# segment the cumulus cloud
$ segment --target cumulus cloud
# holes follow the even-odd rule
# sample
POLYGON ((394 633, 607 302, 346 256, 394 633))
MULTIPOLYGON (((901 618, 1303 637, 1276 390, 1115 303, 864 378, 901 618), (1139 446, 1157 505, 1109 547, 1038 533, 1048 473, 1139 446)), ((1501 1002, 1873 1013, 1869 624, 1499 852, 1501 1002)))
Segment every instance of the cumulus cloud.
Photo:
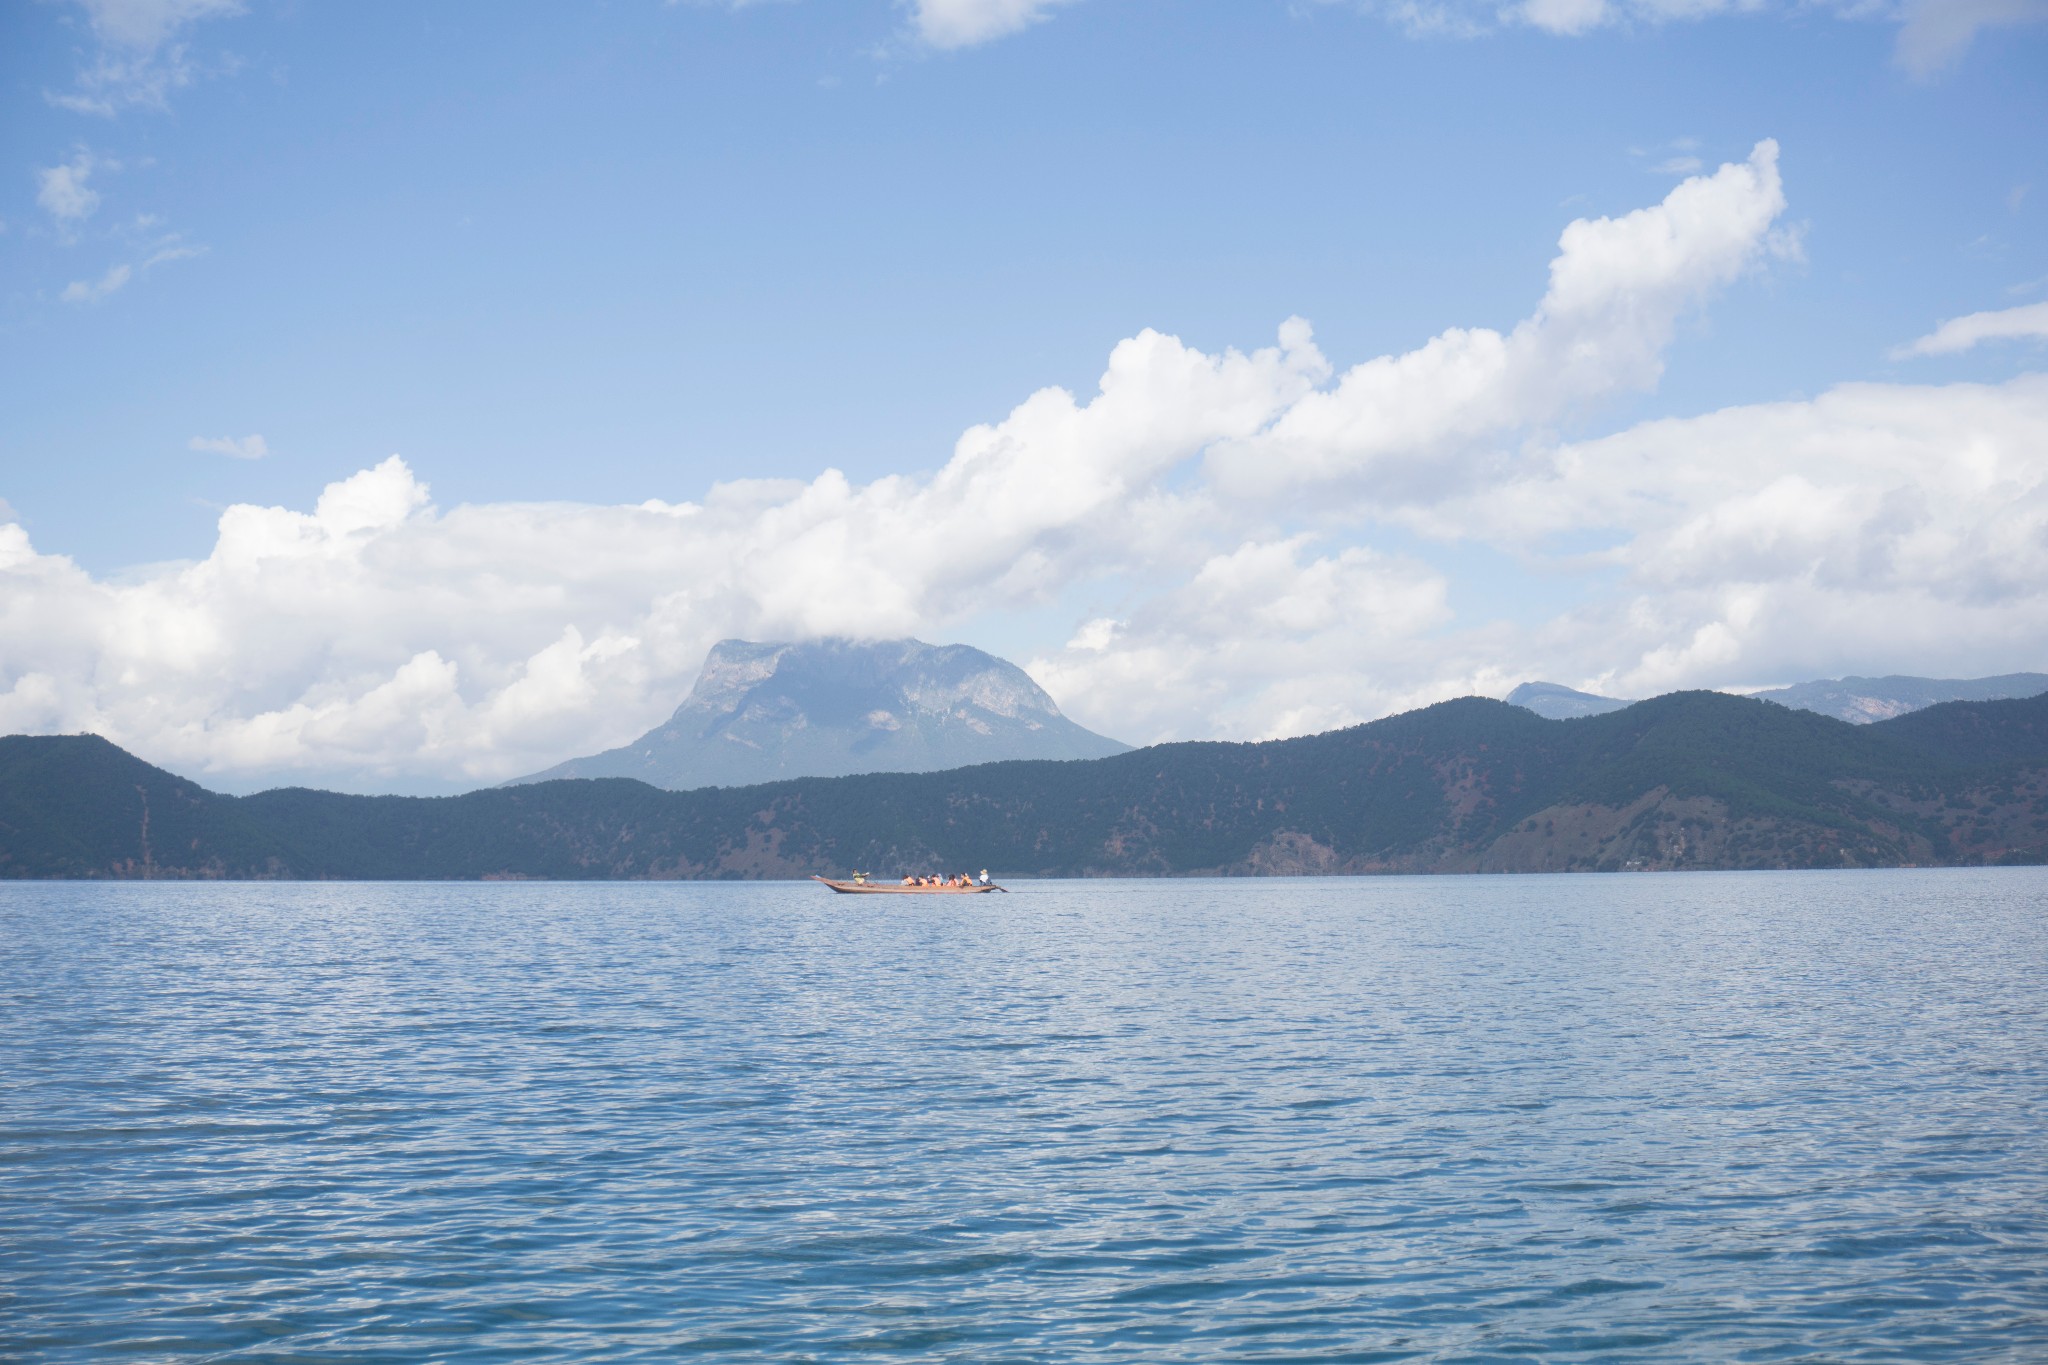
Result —
POLYGON ((1253 437, 1217 448, 1209 462, 1218 483, 1239 494, 1266 494, 1311 482, 1369 481, 1377 498, 1412 496, 1427 487, 1465 482, 1492 453, 1498 434, 1556 418, 1619 391, 1647 389, 1661 376, 1664 350, 1685 311, 1789 241, 1772 230, 1785 205, 1774 142, 1764 141, 1747 160, 1683 182, 1659 205, 1613 219, 1578 220, 1565 229, 1550 269, 1550 286, 1534 313, 1506 335, 1489 329, 1451 329, 1410 353, 1379 358, 1351 368, 1332 387, 1308 394, 1253 437))
POLYGON ((1153 741, 1178 738, 1257 738, 1313 732, 1371 718, 1410 702, 1437 700, 1443 679, 1432 675, 1418 691, 1419 679, 1387 666, 1451 619, 1447 578, 1415 560, 1361 546, 1319 547, 1313 535, 1300 533, 1283 539, 1247 542, 1206 556, 1186 582, 1139 604, 1127 619, 1099 618, 1085 623, 1063 649, 1032 658, 1028 670, 1057 697, 1099 724, 1153 741))
POLYGON ((104 583, 32 547, 18 526, 0 531, 0 730, 93 729, 193 771, 236 773, 350 769, 377 777, 505 777, 597 743, 619 743, 672 708, 711 643, 725 636, 905 635, 988 608, 1039 602, 1075 577, 1147 553, 1145 500, 1178 457, 1264 420, 1277 396, 1307 391, 1321 357, 1284 346, 1209 357, 1153 332, 1118 345, 1094 400, 1084 406, 1056 388, 1032 396, 1000 423, 967 431, 947 466, 927 481, 894 476, 857 487, 832 470, 807 483, 751 480, 717 486, 701 504, 607 507, 502 504, 437 512, 413 472, 397 457, 327 488, 311 514, 242 505, 227 510, 209 558, 134 582, 104 583))
POLYGON ((1610 22, 1613 16, 1606 0, 1525 0, 1516 10, 1522 20, 1532 26, 1556 33, 1577 34, 1610 22))
POLYGON ((1046 17, 1053 8, 1074 0, 914 0, 913 21, 919 37, 934 47, 947 49, 967 47, 1012 34, 1046 17))
POLYGON ((188 449, 197 452, 216 453, 243 460, 255 460, 263 458, 270 453, 265 438, 259 434, 251 434, 240 438, 230 437, 209 438, 194 436, 188 443, 188 449))
POLYGON ((1620 610, 1598 613, 1604 628, 1628 628, 1637 638, 1634 662, 1623 665, 1623 685, 1642 692, 1694 681, 1734 682, 1746 672, 1787 677, 1821 665, 1905 655, 1960 665, 2024 654, 2037 661, 2048 608, 2048 378, 2032 374, 1998 386, 1845 385, 1811 401, 1745 407, 1691 419, 1652 422, 1608 438, 1561 449, 1467 510, 1505 539, 1601 524, 1629 537, 1603 558, 1626 572, 1634 593, 1620 610))
POLYGON ((1933 332, 1891 352, 1896 359, 1957 353, 1968 350, 1985 341, 2020 339, 2048 339, 2048 302, 2000 310, 1984 311, 1944 321, 1933 332))
POLYGON ((206 19, 235 15, 244 11, 240 0, 77 0, 99 44, 92 63, 80 71, 74 91, 49 94, 51 102, 77 112, 111 117, 125 105, 160 110, 167 108, 170 93, 193 82, 196 70, 180 37, 192 25, 206 19))
POLYGON ((2048 631, 2048 377, 2029 375, 2000 386, 1844 386, 1810 401, 1741 407, 1697 417, 1649 422, 1603 439, 1528 447, 1492 481, 1395 510, 1419 527, 1508 556, 1524 575, 1576 584, 1581 601, 1535 624, 1490 620, 1483 597, 1458 612, 1459 584, 1415 558, 1293 540, 1223 554, 1186 585, 1141 603, 1125 618, 1092 619, 1063 647, 1032 660, 1032 671, 1081 716, 1135 738, 1284 735, 1365 719, 1466 692, 1496 694, 1537 676, 1626 695, 1891 670, 1970 674, 2042 667, 2048 631), (1593 553, 1552 547, 1592 539, 1608 546, 1593 553))
POLYGON ((98 207, 102 197, 88 183, 95 170, 102 168, 115 169, 108 163, 104 163, 88 150, 80 148, 69 161, 36 170, 38 204, 64 229, 70 229, 90 216, 98 207))
POLYGON ((1452 328, 1409 352, 1335 371, 1298 318, 1267 348, 1209 354, 1150 330, 1117 345, 1092 396, 1042 389, 998 421, 968 429, 934 475, 728 482, 694 503, 434 505, 421 478, 397 456, 329 486, 311 510, 232 506, 206 559, 102 580, 0 527, 0 730, 95 730, 175 768, 232 780, 339 773, 358 786, 500 779, 629 739, 671 711, 717 638, 949 636, 964 622, 1073 608, 1075 627, 1028 665, 1076 718, 1129 739, 1296 734, 1538 675, 1632 692, 1897 668, 1999 671, 2041 664, 2048 598, 2048 379, 2029 375, 2000 386, 1847 386, 1806 402, 1743 407, 1572 442, 1550 434, 1559 413, 1655 383, 1676 319, 1768 256, 1784 205, 1772 146, 1631 214, 1571 224, 1531 317, 1504 333, 1452 328), (1437 556, 1475 546, 1519 575, 1563 584, 1559 608, 1507 621, 1437 556))

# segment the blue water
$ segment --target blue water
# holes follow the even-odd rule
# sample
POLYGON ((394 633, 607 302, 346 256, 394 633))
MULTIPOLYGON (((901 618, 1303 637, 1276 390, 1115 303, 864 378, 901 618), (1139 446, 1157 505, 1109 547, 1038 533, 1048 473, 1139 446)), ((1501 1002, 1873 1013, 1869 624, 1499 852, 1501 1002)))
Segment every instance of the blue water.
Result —
POLYGON ((1051 1361, 2048 1360, 2048 871, 1022 884, 1009 898, 840 898, 807 885, 0 885, 0 1358, 12 1361, 516 1361, 673 1359, 1051 1361))

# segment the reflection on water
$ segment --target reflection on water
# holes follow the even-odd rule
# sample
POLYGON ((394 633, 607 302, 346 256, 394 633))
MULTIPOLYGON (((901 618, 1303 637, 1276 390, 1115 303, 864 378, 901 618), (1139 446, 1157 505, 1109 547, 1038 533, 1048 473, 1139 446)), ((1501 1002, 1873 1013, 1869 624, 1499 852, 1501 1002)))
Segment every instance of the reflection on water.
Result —
POLYGON ((28 1360, 605 1360, 736 1354, 783 1360, 2001 1360, 2048 1356, 2048 873, 2013 871, 1023 884, 1009 898, 838 898, 807 885, 0 885, 0 1358, 28 1360))

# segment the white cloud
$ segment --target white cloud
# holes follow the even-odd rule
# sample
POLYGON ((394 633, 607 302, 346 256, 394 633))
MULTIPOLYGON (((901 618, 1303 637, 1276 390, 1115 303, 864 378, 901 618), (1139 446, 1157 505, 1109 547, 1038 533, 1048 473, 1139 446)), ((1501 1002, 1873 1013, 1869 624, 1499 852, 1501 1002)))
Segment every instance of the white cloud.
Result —
POLYGON ((188 449, 197 452, 207 452, 216 453, 243 460, 255 460, 263 458, 270 453, 265 438, 258 433, 238 438, 231 437, 209 438, 194 436, 188 443, 188 449))
POLYGON ((1793 677, 1847 661, 1915 660, 1960 671, 2014 657, 2038 666, 2048 621, 2048 377, 2026 376, 2001 386, 1844 386, 1812 401, 1735 409, 1695 419, 1659 422, 1563 452, 1552 468, 1499 491, 1499 501, 1563 515, 1568 523, 1627 527, 1631 539, 1611 556, 1636 590, 1627 610, 1651 628, 1635 630, 1635 662, 1624 667, 1623 686, 1642 692, 1698 680, 1728 684, 1744 676, 1793 677), (1704 640, 1728 654, 1710 661, 1687 654, 1704 640))
POLYGON ((1969 350, 1984 341, 2016 339, 2048 339, 2048 302, 2000 310, 1979 312, 1944 321, 1931 333, 1893 351, 1894 358, 1948 354, 1969 350))
POLYGON ((1046 17, 1053 8, 1074 0, 913 0, 914 25, 921 39, 935 47, 950 49, 970 46, 1012 34, 1046 17))
POLYGON ((1075 711, 1111 731, 1152 740, 1224 736, 1254 738, 1311 732, 1356 722, 1434 695, 1405 695, 1415 680, 1399 680, 1387 661, 1415 650, 1418 640, 1450 620, 1448 583, 1442 575, 1415 561, 1357 545, 1318 551, 1310 534, 1250 542, 1206 557, 1187 582, 1139 605, 1128 620, 1099 619, 1085 623, 1064 649, 1029 661, 1029 672, 1075 711))
POLYGON ((1372 6, 1408 32, 1480 37, 1503 26, 1524 25, 1562 36, 1578 36, 1600 28, 1623 25, 1648 25, 1762 11, 1771 7, 1771 0, 1388 0, 1372 6))
POLYGON ((1033 394, 1000 424, 970 429, 945 468, 925 482, 895 476, 857 487, 832 470, 812 481, 721 484, 701 504, 606 507, 504 504, 436 512, 409 468, 396 458, 327 488, 312 514, 245 505, 228 509, 208 559, 121 584, 97 582, 60 557, 37 554, 17 527, 0 533, 0 729, 98 729, 159 759, 202 771, 240 773, 346 768, 377 776, 504 777, 597 744, 622 742, 673 707, 710 643, 725 635, 909 634, 988 608, 1035 602, 1078 576, 1146 551, 1146 501, 1171 465, 1214 439, 1243 434, 1313 382, 1320 358, 1295 347, 1209 357, 1152 332, 1117 346, 1097 397, 1084 407, 1060 389, 1033 394))
POLYGON ((1603 28, 1645 26, 1700 20, 1729 15, 1799 14, 1821 9, 1847 20, 1881 20, 1899 24, 1896 60, 1914 75, 1928 78, 1956 64, 1980 32, 1992 27, 2048 21, 2048 0, 1384 0, 1370 6, 1410 33, 1476 37, 1518 24, 1561 36, 1578 36, 1603 28))
POLYGON ((134 279, 167 262, 198 257, 206 248, 186 245, 177 234, 167 234, 147 244, 141 257, 133 263, 118 263, 111 267, 97 280, 70 282, 59 297, 66 303, 99 303, 124 288, 134 279))
POLYGON ((1989 28, 2048 21, 2048 0, 1905 0, 1897 50, 1898 61, 1911 73, 1926 78, 1956 65, 1980 32, 1989 28))
POLYGON ((241 0, 75 0, 87 17, 99 47, 92 64, 79 73, 75 91, 48 95, 53 104, 78 112, 110 117, 125 105, 160 110, 167 108, 170 93, 191 83, 197 73, 184 44, 176 41, 188 27, 203 20, 242 14, 241 0))
POLYGON ((80 148, 69 161, 53 167, 39 168, 36 173, 38 186, 37 203, 64 228, 70 228, 92 215, 102 198, 88 183, 93 172, 98 168, 116 169, 96 158, 90 151, 80 148))
POLYGON ((1648 423, 1596 440, 1561 442, 1546 431, 1559 413, 1656 382, 1676 319, 1768 255, 1784 200, 1768 143, 1747 161, 1686 182, 1651 209, 1567 227, 1538 308, 1506 334, 1462 329, 1336 375, 1298 319, 1268 348, 1210 355, 1149 330, 1116 346, 1091 398, 1047 388, 964 436, 930 477, 732 482, 681 505, 490 504, 441 510, 397 457, 328 486, 312 511, 232 506, 206 559, 101 580, 0 526, 0 730, 97 730, 170 767, 232 779, 344 773, 360 784, 499 779, 632 738, 671 711, 718 637, 952 636, 961 623, 1073 604, 1073 638, 1029 663, 1071 714, 1120 737, 1263 736, 1316 729, 1536 675, 1637 693, 1680 685, 1764 683, 1844 671, 2004 671, 2048 662, 2048 376, 1993 386, 1847 386, 1813 399, 1648 423), (1502 621, 1483 582, 1434 561, 1439 544, 1478 548, 1518 578, 1552 582, 1563 607, 1502 621))
POLYGON ((1306 396, 1254 437, 1216 449, 1209 462, 1219 484, 1240 495, 1268 495, 1306 483, 1370 480, 1377 499, 1470 479, 1501 433, 1554 419, 1614 393, 1651 387, 1661 376, 1664 350, 1684 312, 1785 243, 1771 231, 1784 206, 1775 142, 1759 143, 1749 160, 1679 184, 1661 204, 1614 219, 1578 220, 1565 229, 1550 269, 1550 286, 1534 314, 1505 335, 1489 329, 1450 329, 1415 351, 1368 361, 1346 372, 1335 386, 1306 396))
POLYGON ((76 0, 81 9, 85 10, 95 33, 105 43, 135 51, 150 52, 160 48, 185 27, 201 19, 242 13, 241 0, 76 0))
POLYGON ((206 248, 185 243, 177 233, 164 235, 150 246, 139 262, 138 269, 146 271, 158 265, 174 261, 194 258, 205 254, 206 248))
POLYGON ((96 280, 70 282, 59 295, 65 303, 99 303, 126 286, 134 275, 133 268, 126 264, 116 264, 96 280))
POLYGON ((1516 11, 1524 22, 1554 33, 1578 34, 1612 21, 1613 14, 1605 0, 1523 0, 1516 11))
POLYGON ((1637 697, 1680 687, 1762 684, 1854 672, 1990 673, 2048 666, 2048 375, 1992 386, 1845 386, 1807 402, 1762 405, 1645 424, 1602 440, 1527 448, 1493 480, 1394 511, 1416 526, 1508 554, 1527 577, 1578 584, 1577 604, 1533 625, 1498 622, 1478 595, 1459 613, 1460 584, 1412 558, 1293 541, 1240 550, 1220 577, 1206 566, 1187 585, 1138 604, 1126 620, 1092 620, 1064 647, 1032 660, 1031 671, 1080 718, 1128 738, 1263 737, 1323 728, 1470 692, 1499 695, 1516 682, 1539 676, 1637 697), (1552 551, 1556 540, 1594 536, 1613 544, 1593 555, 1552 551))

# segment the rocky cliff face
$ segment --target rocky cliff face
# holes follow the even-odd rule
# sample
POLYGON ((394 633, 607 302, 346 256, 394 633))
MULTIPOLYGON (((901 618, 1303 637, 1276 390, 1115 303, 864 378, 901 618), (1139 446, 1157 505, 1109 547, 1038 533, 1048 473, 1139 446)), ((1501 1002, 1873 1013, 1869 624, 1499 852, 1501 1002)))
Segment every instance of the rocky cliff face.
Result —
POLYGON ((714 646, 692 691, 668 722, 625 747, 555 766, 520 782, 567 778, 632 777, 669 790, 746 785, 788 778, 878 772, 927 772, 1001 760, 1098 758, 1125 751, 1128 746, 1089 731, 1064 717, 1050 696, 1013 664, 967 646, 933 646, 914 640, 875 642, 832 640, 795 644, 728 640, 714 646))

